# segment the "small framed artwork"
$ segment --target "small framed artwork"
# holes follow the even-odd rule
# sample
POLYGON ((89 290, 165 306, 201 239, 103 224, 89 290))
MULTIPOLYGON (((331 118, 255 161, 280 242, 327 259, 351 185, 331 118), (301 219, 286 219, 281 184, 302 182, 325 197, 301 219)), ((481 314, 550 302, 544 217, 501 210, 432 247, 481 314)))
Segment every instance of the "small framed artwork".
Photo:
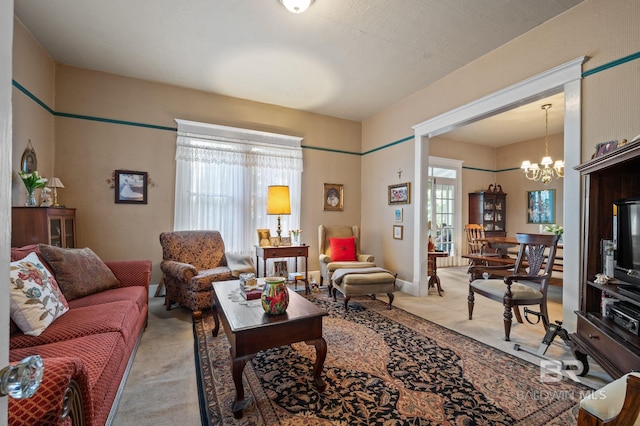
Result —
POLYGON ((32 144, 30 139, 28 145, 24 152, 22 156, 21 163, 21 171, 25 173, 31 173, 37 170, 37 159, 35 151, 32 144))
POLYGON ((548 189, 544 190, 527 191, 527 223, 538 224, 555 224, 555 189, 548 189))
POLYGON ((403 238, 403 226, 401 225, 394 225, 393 228, 393 238, 395 239, 402 240, 403 238))
POLYGON ((291 246, 291 238, 289 237, 281 237, 280 241, 280 245, 283 246, 291 246))
POLYGON ((288 277, 287 262, 288 261, 274 261, 274 276, 279 277, 288 277))
POLYGON ((394 219, 396 223, 402 223, 403 221, 403 208, 395 208, 394 213, 394 219))
POLYGON ((280 238, 276 236, 277 237, 270 237, 269 242, 270 242, 269 245, 273 247, 279 247, 280 245, 280 238))
POLYGON ((618 141, 616 140, 611 140, 611 141, 599 143, 596 145, 595 150, 594 157, 599 157, 604 155, 614 150, 618 147, 618 141))
POLYGON ((132 171, 126 170, 115 170, 115 203, 143 204, 147 204, 147 190, 148 176, 147 172, 132 171))
POLYGON ((336 184, 324 183, 323 198, 323 210, 328 211, 343 211, 343 184, 336 184))
POLYGON ((388 185, 388 204, 410 204, 410 183, 408 182, 394 185, 388 185))
POLYGON ((260 247, 265 247, 270 245, 270 230, 268 229, 256 229, 257 232, 259 244, 260 247))

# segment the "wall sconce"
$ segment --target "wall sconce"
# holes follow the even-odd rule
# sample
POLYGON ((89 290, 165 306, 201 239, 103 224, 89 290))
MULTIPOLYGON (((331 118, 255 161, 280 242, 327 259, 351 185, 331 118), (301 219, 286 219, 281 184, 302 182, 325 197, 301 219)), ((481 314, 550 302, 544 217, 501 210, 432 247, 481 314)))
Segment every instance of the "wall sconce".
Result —
POLYGON ((33 396, 39 387, 43 377, 44 367, 42 358, 38 355, 35 355, 25 358, 17 364, 5 367, 0 372, 0 396, 9 396, 15 399, 29 398, 33 396))

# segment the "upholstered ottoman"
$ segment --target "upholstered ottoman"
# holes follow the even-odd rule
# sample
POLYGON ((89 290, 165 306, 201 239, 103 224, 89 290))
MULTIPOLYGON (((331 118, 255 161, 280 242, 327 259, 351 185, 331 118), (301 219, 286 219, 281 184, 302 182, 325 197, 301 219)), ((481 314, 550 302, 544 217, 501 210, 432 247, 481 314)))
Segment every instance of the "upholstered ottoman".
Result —
POLYGON ((348 307, 348 303, 352 295, 371 295, 375 298, 376 293, 386 293, 389 298, 388 310, 392 308, 391 307, 394 297, 396 275, 382 268, 376 267, 367 268, 341 269, 334 272, 332 279, 332 289, 334 301, 337 301, 336 292, 340 291, 344 296, 345 311, 348 307))

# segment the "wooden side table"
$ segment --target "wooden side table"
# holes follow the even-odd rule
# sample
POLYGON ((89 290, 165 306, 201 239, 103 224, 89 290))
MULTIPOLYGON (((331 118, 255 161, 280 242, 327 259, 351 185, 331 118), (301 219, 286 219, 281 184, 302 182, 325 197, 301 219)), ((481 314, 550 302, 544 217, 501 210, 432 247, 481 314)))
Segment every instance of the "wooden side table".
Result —
POLYGON ((440 279, 437 274, 437 264, 436 260, 440 257, 448 257, 450 253, 446 252, 428 251, 428 274, 429 276, 428 289, 436 286, 439 296, 442 296, 441 292, 445 291, 441 287, 440 279))
POLYGON ((259 258, 263 259, 262 277, 266 276, 266 267, 267 259, 280 258, 296 258, 296 263, 295 272, 297 272, 297 257, 304 257, 305 261, 304 269, 305 271, 304 281, 305 285, 305 292, 309 294, 310 290, 308 276, 308 253, 309 247, 305 245, 297 246, 278 246, 280 247, 270 246, 262 247, 256 245, 256 267, 258 274, 256 275, 260 276, 260 265, 259 258))

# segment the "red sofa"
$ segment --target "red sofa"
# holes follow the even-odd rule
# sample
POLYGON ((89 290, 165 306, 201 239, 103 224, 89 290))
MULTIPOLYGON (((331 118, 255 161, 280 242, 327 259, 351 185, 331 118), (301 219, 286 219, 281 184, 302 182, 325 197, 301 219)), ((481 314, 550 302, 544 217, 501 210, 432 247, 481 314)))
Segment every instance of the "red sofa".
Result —
MULTIPOLYGON (((50 324, 39 336, 26 335, 12 325, 10 340, 10 362, 17 362, 28 356, 38 354, 44 360, 44 373, 41 385, 32 398, 19 400, 9 399, 9 425, 103 425, 111 423, 117 406, 117 398, 123 387, 143 331, 147 325, 148 307, 148 289, 151 272, 151 260, 104 262, 120 282, 120 286, 68 301, 69 310, 50 324)), ((20 260, 33 250, 40 255, 39 246, 30 246, 11 250, 11 261, 20 260)))

